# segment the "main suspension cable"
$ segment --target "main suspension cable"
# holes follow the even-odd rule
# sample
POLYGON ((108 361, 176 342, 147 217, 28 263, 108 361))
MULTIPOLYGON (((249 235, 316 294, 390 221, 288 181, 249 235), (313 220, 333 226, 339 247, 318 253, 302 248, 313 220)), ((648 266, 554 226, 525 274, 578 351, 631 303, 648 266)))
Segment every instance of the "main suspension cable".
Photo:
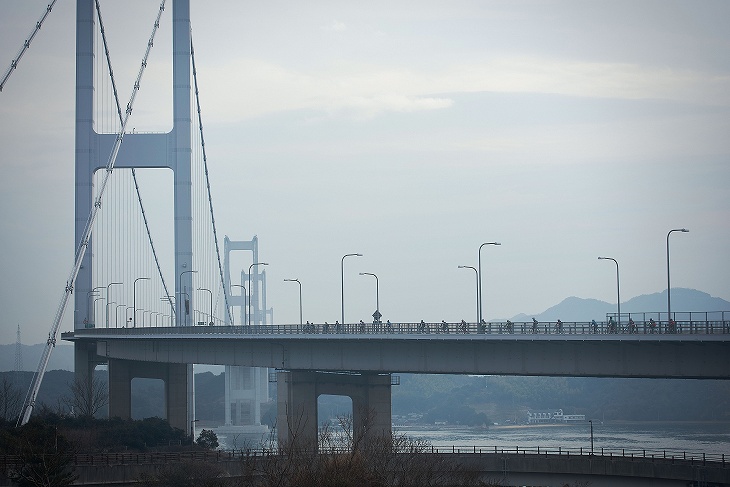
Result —
POLYGON ((126 110, 121 126, 116 138, 106 166, 106 171, 97 197, 89 214, 83 234, 75 255, 75 261, 68 279, 52 325, 44 351, 25 400, 22 413, 18 419, 17 425, 21 426, 27 423, 34 407, 37 396, 52 350, 55 346, 59 329, 82 262, 88 247, 95 220, 102 205, 102 198, 109 179, 113 171, 115 162, 118 155, 125 132, 126 126, 132 113, 133 105, 140 87, 141 78, 147 65, 147 62, 165 5, 165 0, 162 0, 153 28, 126 110))
POLYGON ((43 23, 51 11, 57 0, 54 0, 46 6, 46 10, 41 17, 39 21, 37 21, 34 28, 28 37, 24 42, 20 50, 16 56, 11 62, 10 66, 5 73, 0 83, 0 92, 2 92, 4 86, 12 73, 17 67, 22 57, 28 49, 32 41, 35 37, 38 31, 40 30, 43 23))
POLYGON ((209 177, 207 162, 207 157, 204 140, 202 119, 197 78, 197 75, 192 38, 191 32, 191 56, 194 85, 194 90, 201 142, 205 178, 211 219, 217 259, 219 271, 220 280, 224 293, 225 309, 229 319, 232 323, 232 317, 230 313, 230 308, 228 302, 228 291, 225 287, 225 282, 223 272, 223 267, 221 262, 220 253, 213 207, 209 177))

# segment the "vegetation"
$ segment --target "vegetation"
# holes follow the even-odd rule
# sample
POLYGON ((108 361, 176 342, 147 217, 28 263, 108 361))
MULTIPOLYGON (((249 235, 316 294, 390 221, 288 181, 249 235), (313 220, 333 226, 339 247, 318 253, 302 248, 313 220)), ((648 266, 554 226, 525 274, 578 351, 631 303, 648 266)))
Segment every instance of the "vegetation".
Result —
POLYGON ((340 416, 338 427, 325 426, 320 432, 317 445, 311 444, 298 433, 296 425, 286 425, 293 439, 288 443, 269 450, 262 456, 243 456, 242 470, 244 474, 237 487, 361 487, 403 487, 456 485, 463 486, 477 486, 498 485, 480 481, 477 474, 466 469, 454 459, 430 453, 430 445, 426 442, 397 434, 386 437, 378 436, 366 436, 372 415, 366 415, 365 424, 356 435, 351 416, 340 416))

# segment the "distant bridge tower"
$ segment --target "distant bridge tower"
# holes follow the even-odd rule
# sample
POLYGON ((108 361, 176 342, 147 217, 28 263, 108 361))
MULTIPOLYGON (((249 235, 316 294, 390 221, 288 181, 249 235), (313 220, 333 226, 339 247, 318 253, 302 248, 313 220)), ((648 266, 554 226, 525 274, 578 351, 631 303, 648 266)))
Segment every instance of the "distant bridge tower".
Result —
MULTIPOLYGON (((268 428, 261 424, 261 404, 269 400, 268 380, 268 368, 235 366, 225 366, 225 425, 216 431, 228 437, 239 434, 260 436, 268 432, 268 428)), ((258 239, 255 235, 250 241, 232 241, 226 236, 224 240, 224 276, 225 286, 231 294, 229 302, 232 306, 238 306, 240 310, 238 326, 249 325, 265 325, 267 315, 271 314, 273 322, 273 310, 266 310, 266 271, 258 272, 258 266, 251 267, 250 284, 247 269, 241 271, 241 284, 246 290, 235 296, 231 290, 230 255, 231 251, 250 251, 252 255, 252 263, 258 262, 258 239), (247 295, 250 295, 250 313, 247 313, 247 295)), ((226 325, 230 325, 228 313, 225 313, 226 325)))
MULTIPOLYGON (((192 125, 191 98, 191 45, 189 0, 172 0, 173 34, 173 77, 171 84, 173 103, 173 128, 169 133, 147 134, 126 133, 115 164, 115 168, 170 168, 174 175, 174 232, 176 296, 182 296, 183 290, 193 290, 191 273, 193 260, 192 219, 191 133, 192 125)), ((94 200, 93 176, 96 171, 104 169, 117 135, 96 133, 94 115, 94 70, 96 21, 94 0, 77 0, 76 58, 75 209, 75 242, 78 249, 94 200)), ((163 378, 168 383, 167 418, 173 426, 190 432, 194 416, 194 403, 192 393, 192 365, 168 364, 155 370, 140 366, 133 369, 127 364, 110 362, 110 416, 129 417, 131 408, 129 388, 133 377, 163 378), (180 398, 184 394, 187 398, 187 406, 173 405, 172 397, 180 398), (187 375, 187 384, 179 383, 187 375), (136 375, 145 372, 149 375, 136 375)), ((94 257, 89 245, 75 283, 74 329, 85 327, 88 292, 92 292, 94 257)), ((75 345, 75 374, 91 381, 93 368, 98 364, 95 352, 75 345)), ((177 325, 185 324, 184 299, 177 299, 177 325)), ((188 292, 188 299, 192 300, 194 292, 188 292)), ((188 309, 195 309, 190 301, 188 309)))

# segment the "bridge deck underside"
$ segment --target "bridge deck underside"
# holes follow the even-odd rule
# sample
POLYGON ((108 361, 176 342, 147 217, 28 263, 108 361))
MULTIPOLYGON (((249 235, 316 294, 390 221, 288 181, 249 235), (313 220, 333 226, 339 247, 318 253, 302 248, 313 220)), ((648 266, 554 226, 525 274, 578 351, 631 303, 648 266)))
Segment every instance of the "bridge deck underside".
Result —
POLYGON ((371 336, 366 339, 345 337, 253 336, 180 335, 161 337, 146 336, 104 337, 65 337, 76 340, 97 342, 97 353, 100 357, 157 362, 235 365, 295 370, 468 374, 521 375, 727 379, 730 368, 730 340, 685 340, 672 336, 666 338, 647 340, 611 338, 581 339, 531 339, 520 337, 466 339, 462 337, 435 339, 401 338, 371 336))

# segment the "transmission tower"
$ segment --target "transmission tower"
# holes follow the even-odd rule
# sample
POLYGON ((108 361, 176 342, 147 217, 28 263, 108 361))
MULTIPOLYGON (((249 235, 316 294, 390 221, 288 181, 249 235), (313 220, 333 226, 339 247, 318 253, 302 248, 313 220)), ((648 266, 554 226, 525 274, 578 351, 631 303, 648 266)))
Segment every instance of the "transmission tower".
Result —
POLYGON ((14 371, 17 373, 21 372, 23 368, 22 350, 20 325, 18 323, 17 328, 16 338, 15 355, 15 364, 14 371))

